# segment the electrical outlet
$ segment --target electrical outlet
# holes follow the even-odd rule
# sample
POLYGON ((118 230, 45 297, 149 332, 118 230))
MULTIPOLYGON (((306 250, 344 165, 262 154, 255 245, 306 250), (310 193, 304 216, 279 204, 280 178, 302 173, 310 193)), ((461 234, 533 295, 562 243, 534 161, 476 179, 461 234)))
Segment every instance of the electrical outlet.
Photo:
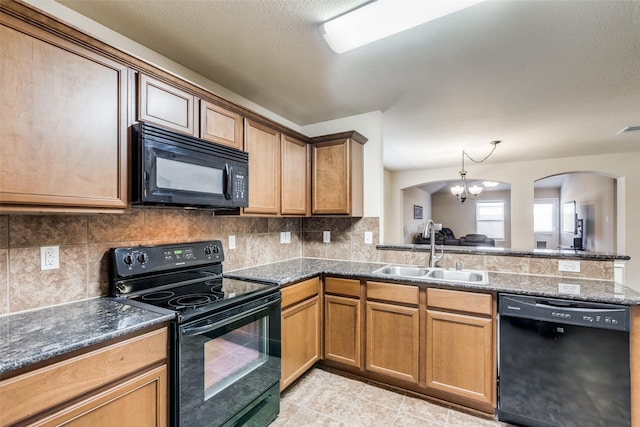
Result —
POLYGON ((323 243, 330 243, 330 231, 323 231, 323 243))
POLYGON ((235 235, 230 235, 228 238, 228 246, 230 250, 236 248, 236 240, 235 235))
POLYGON ((291 232, 287 231, 288 232, 281 232, 280 235, 280 243, 283 244, 287 244, 291 243, 291 232))
POLYGON ((59 269, 59 246, 49 246, 45 247, 41 247, 40 253, 41 257, 41 270, 46 270, 59 269))
POLYGON ((559 260, 559 271, 570 272, 580 272, 580 261, 559 260))
POLYGON ((367 244, 372 244, 373 242, 373 233, 370 231, 365 231, 364 236, 364 243, 367 244))

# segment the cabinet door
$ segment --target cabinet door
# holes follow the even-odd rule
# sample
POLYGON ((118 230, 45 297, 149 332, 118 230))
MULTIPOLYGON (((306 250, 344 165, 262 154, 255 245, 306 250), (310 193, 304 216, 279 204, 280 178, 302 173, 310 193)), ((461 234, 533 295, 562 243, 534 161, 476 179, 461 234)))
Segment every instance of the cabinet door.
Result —
POLYGON ((496 384, 493 329, 493 319, 466 315, 443 312, 434 310, 427 310, 427 387, 439 391, 443 391, 467 400, 485 404, 488 411, 495 407, 495 394, 496 384))
POLYGON ((248 207, 244 208, 244 213, 251 214, 264 214, 277 215, 280 210, 280 137, 278 132, 265 126, 246 120, 245 125, 245 150, 249 155, 249 190, 248 207))
POLYGON ((200 138, 209 141, 229 146, 242 151, 244 147, 243 140, 243 118, 239 115, 207 101, 201 100, 200 111, 200 138))
POLYGON ((349 138, 332 141, 312 143, 312 214, 319 215, 333 214, 340 215, 346 215, 358 217, 363 215, 363 145, 349 138))
POLYGON ((308 144, 285 135, 282 136, 281 157, 281 168, 282 172, 281 193, 281 213, 284 215, 296 215, 305 216, 310 213, 310 152, 308 144))
POLYGON ((167 399, 168 395, 167 382, 167 369, 164 365, 116 386, 109 388, 98 394, 87 398, 56 413, 40 421, 29 425, 50 427, 63 425, 68 426, 128 426, 163 427, 167 425, 168 417, 167 399))
POLYGON ((359 299, 341 297, 332 295, 325 295, 325 326, 324 355, 325 359, 331 360, 355 367, 361 367, 360 303, 359 299))
POLYGON ((367 370, 383 374, 417 384, 419 367, 419 311, 417 307, 408 307, 390 304, 366 301, 366 353, 365 357, 367 370))
POLYGON ((3 205, 17 205, 34 207, 47 206, 54 210, 64 207, 91 208, 125 208, 127 204, 126 158, 128 71, 124 65, 4 14, 0 14, 0 121, 0 200, 3 205))
POLYGON ((281 390, 283 390, 310 368, 314 363, 320 359, 320 300, 318 295, 282 311, 282 371, 281 390))
POLYGON ((157 80, 141 73, 139 78, 138 117, 139 120, 155 124, 176 131, 187 134, 192 136, 196 136, 194 121, 194 113, 195 97, 192 95, 180 89, 157 80))
POLYGON ((350 214, 351 187, 349 171, 350 161, 348 138, 342 140, 313 144, 312 149, 313 168, 312 185, 312 214, 350 214))

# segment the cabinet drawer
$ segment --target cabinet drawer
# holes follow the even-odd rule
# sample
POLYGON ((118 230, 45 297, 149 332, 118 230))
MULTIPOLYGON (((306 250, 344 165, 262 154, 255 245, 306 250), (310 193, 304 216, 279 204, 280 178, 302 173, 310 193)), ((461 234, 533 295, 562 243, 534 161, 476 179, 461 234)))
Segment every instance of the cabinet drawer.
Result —
POLYGON ((367 282, 367 299, 374 299, 416 305, 419 303, 419 288, 416 286, 385 283, 377 282, 367 282))
POLYGON ((356 297, 360 297, 360 281, 352 279, 346 279, 327 277, 324 282, 325 288, 325 292, 330 293, 345 295, 356 297))
POLYGON ((320 288, 320 282, 319 278, 314 278, 296 284, 285 287, 281 290, 282 296, 282 306, 283 308, 319 294, 320 288))
POLYGON ((22 375, 0 382, 0 400, 2 407, 0 414, 0 425, 7 425, 38 413, 73 398, 78 397, 95 389, 149 366, 165 361, 167 357, 167 329, 163 328, 137 337, 86 353, 22 375))
POLYGON ((473 313, 488 315, 492 315, 492 295, 486 294, 439 289, 427 289, 427 305, 430 307, 473 313))

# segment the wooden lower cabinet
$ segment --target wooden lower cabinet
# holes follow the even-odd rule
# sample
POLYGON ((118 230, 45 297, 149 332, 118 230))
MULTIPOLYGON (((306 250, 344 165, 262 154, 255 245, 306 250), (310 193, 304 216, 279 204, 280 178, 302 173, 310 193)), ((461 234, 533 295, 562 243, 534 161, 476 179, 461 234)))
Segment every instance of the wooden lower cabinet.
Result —
POLYGON ((165 427, 168 422, 167 354, 168 350, 167 328, 163 327, 110 345, 81 353, 49 365, 0 381, 0 425, 33 425, 52 426, 56 425, 97 426, 165 427))
POLYGON ((333 295, 325 295, 324 348, 324 358, 350 366, 357 367, 361 367, 361 338, 360 299, 333 295))
POLYGON ((426 369, 427 379, 427 388, 437 393, 443 392, 450 400, 490 412, 494 412, 496 399, 496 369, 494 327, 492 318, 433 310, 427 310, 427 364, 426 369))
POLYGON ((281 356, 282 362, 282 370, 280 386, 281 391, 285 389, 319 360, 321 355, 321 308, 319 291, 320 287, 318 277, 287 287, 282 290, 283 298, 283 307, 281 325, 282 336, 281 341, 282 352, 281 356))
POLYGON ((167 426, 167 403, 166 399, 167 381, 167 367, 165 365, 135 377, 128 381, 82 401, 31 425, 37 426, 50 427, 63 425, 68 426, 112 426, 116 427, 135 426, 167 426))
POLYGON ((366 301, 366 369, 370 371, 375 372, 417 384, 419 380, 419 309, 415 307, 408 307, 385 303, 366 301))

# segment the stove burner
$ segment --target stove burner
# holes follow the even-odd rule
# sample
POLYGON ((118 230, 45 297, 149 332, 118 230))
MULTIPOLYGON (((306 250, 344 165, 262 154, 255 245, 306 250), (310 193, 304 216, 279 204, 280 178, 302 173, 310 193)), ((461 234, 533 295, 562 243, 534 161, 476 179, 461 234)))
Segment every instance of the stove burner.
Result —
POLYGON ((172 297, 176 294, 175 293, 170 291, 157 291, 159 292, 154 292, 146 294, 141 297, 142 300, 149 301, 157 301, 167 299, 172 297))
POLYGON ((202 306, 211 303, 217 299, 214 295, 200 294, 191 294, 187 295, 181 296, 171 299, 168 303, 170 306, 177 308, 186 308, 190 307, 193 308, 202 306))

